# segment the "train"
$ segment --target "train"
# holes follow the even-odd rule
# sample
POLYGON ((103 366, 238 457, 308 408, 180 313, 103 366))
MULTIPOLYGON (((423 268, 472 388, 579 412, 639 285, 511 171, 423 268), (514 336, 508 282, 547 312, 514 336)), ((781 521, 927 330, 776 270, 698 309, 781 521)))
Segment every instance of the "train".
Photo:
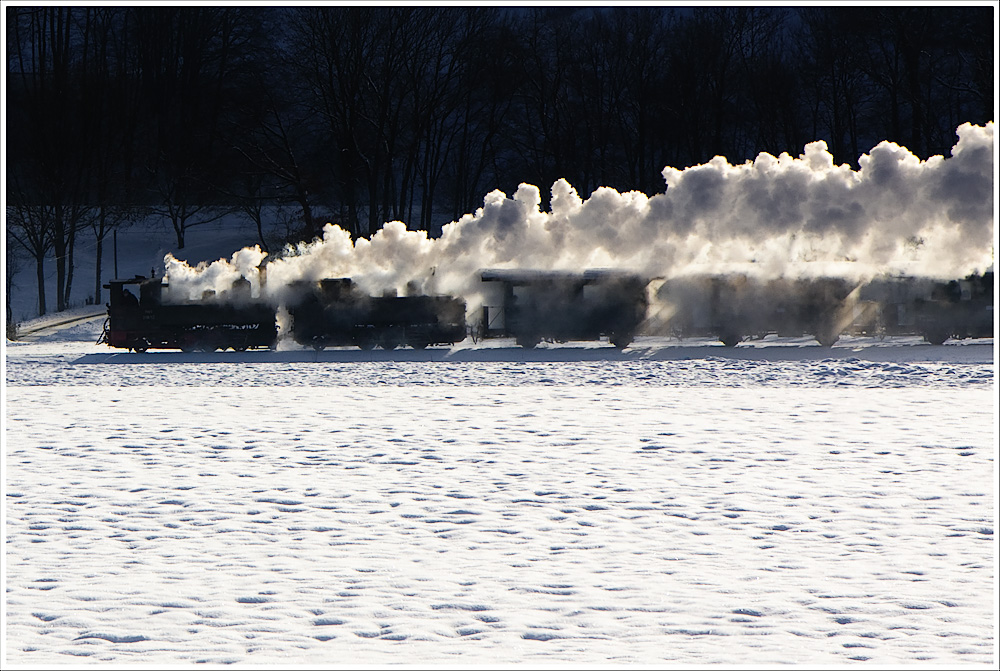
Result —
POLYGON ((941 344, 948 339, 986 338, 994 337, 994 272, 988 271, 981 274, 971 274, 961 279, 940 281, 909 277, 873 281, 865 285, 859 293, 862 303, 869 306, 870 318, 861 325, 878 335, 896 335, 919 334, 931 344, 941 344))
POLYGON ((392 290, 380 296, 371 296, 359 290, 350 278, 335 278, 312 283, 299 283, 291 287, 300 298, 287 307, 291 321, 291 336, 298 344, 311 346, 317 350, 330 346, 356 346, 363 350, 379 347, 389 351, 404 344, 419 350, 432 345, 450 345, 464 340, 467 336, 465 300, 451 296, 399 296, 392 290))
POLYGON ((492 292, 486 289, 487 297, 473 331, 474 338, 514 338, 518 345, 529 350, 541 342, 594 341, 605 338, 618 349, 623 349, 631 343, 646 318, 648 306, 647 284, 649 280, 637 274, 614 270, 593 269, 581 272, 522 270, 486 270, 481 272, 480 279, 484 284, 496 287, 492 292))
POLYGON ((832 277, 762 279, 739 273, 695 275, 663 279, 617 270, 593 269, 580 272, 541 270, 485 269, 478 274, 480 300, 469 314, 465 299, 451 295, 397 294, 391 290, 375 296, 362 291, 351 278, 331 278, 289 285, 281 306, 252 295, 250 282, 242 278, 218 295, 208 291, 196 300, 171 298, 168 283, 161 278, 140 276, 109 281, 108 317, 99 343, 138 352, 161 348, 194 351, 273 349, 285 335, 299 345, 316 349, 348 346, 389 350, 404 346, 420 349, 435 345, 454 345, 470 337, 474 343, 491 338, 510 338, 527 350, 542 342, 603 341, 623 350, 639 335, 666 335, 679 338, 712 337, 729 347, 769 335, 813 337, 821 346, 830 347, 844 334, 875 336, 919 335, 933 345, 949 339, 994 337, 994 271, 946 281, 912 277, 884 277, 863 281, 832 277))
MULTIPOLYGON (((169 283, 154 277, 135 276, 127 279, 115 279, 104 285, 109 291, 108 316, 98 343, 142 353, 150 349, 179 349, 186 352, 224 350, 275 349, 279 338, 279 309, 267 301, 251 298, 251 284, 245 279, 236 280, 230 290, 217 295, 209 291, 198 300, 177 300, 169 297, 169 283)), ((334 278, 312 283, 303 282, 294 287, 298 298, 285 308, 290 322, 289 334, 295 342, 320 350, 324 347, 354 345, 366 350, 376 346, 389 350, 406 343, 417 349, 436 344, 454 344, 467 338, 464 301, 450 296, 367 296, 348 278, 334 278)))
POLYGON ((844 335, 884 337, 889 336, 918 335, 931 344, 942 344, 946 339, 985 338, 994 337, 994 272, 987 271, 948 281, 910 276, 887 276, 864 280, 851 280, 841 277, 816 277, 763 279, 740 273, 692 275, 664 280, 653 290, 660 313, 655 318, 657 331, 680 338, 715 337, 728 347, 774 334, 783 337, 812 337, 822 346, 830 347, 844 335))

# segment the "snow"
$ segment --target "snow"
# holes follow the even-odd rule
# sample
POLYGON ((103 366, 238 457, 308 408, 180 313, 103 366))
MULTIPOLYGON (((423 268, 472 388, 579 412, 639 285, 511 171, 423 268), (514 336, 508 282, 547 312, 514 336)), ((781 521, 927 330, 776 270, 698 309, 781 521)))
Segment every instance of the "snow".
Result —
POLYGON ((996 667, 995 348, 993 340, 950 342, 935 348, 913 338, 845 338, 829 349, 808 339, 770 338, 728 350, 711 341, 641 338, 623 352, 599 343, 569 343, 525 351, 506 341, 388 352, 338 348, 317 352, 283 344, 277 351, 236 353, 124 352, 96 345, 102 318, 6 344, 5 433, 5 668, 93 664, 156 665, 479 666, 855 665, 996 667))

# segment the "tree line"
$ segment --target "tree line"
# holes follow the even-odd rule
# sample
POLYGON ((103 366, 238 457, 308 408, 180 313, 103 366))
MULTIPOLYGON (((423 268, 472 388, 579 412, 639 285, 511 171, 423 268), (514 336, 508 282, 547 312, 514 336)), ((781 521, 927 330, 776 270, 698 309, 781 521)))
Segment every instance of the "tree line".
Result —
POLYGON ((101 247, 116 228, 139 218, 169 221, 182 248, 188 229, 237 211, 256 224, 263 248, 312 237, 330 220, 357 236, 367 236, 391 219, 436 236, 444 224, 481 206, 483 195, 497 187, 509 193, 522 180, 543 188, 564 177, 584 196, 600 185, 652 194, 663 191, 662 169, 700 164, 719 154, 737 163, 763 152, 799 154, 807 142, 823 138, 838 163, 851 163, 882 139, 899 142, 922 158, 950 150, 958 124, 991 120, 993 107, 993 7, 746 7, 498 8, 446 7, 24 6, 7 8, 7 194, 8 322, 11 271, 22 254, 36 265, 39 313, 45 313, 45 262, 56 263, 56 310, 67 308, 73 286, 73 249, 79 235, 93 236, 99 245, 93 299, 101 297, 101 247), (278 215, 287 221, 284 240, 269 238, 268 225, 278 215))

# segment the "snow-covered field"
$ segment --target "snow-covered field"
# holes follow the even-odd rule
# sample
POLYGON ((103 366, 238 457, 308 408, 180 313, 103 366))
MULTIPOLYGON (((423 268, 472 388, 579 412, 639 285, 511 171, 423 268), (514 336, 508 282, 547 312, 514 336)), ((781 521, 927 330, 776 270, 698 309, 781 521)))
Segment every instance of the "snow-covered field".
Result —
POLYGON ((844 339, 830 350, 806 340, 771 339, 730 350, 706 342, 642 338, 623 352, 591 342, 521 350, 506 342, 390 352, 341 349, 207 354, 127 353, 96 345, 101 319, 6 345, 5 501, 6 531, 5 667, 63 664, 460 665, 781 665, 996 666, 995 477, 996 419, 993 340, 925 346, 917 339, 844 339))

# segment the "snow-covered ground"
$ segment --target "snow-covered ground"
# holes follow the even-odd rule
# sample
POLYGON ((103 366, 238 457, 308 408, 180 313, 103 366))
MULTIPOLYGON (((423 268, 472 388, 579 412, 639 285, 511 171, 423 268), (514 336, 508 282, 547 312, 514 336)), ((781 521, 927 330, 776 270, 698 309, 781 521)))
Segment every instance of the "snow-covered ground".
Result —
POLYGON ((96 345, 102 319, 49 331, 6 347, 5 503, 5 667, 73 664, 448 665, 776 665, 996 666, 995 486, 996 412, 993 340, 929 346, 916 339, 844 339, 830 350, 805 339, 770 339, 727 350, 711 342, 642 338, 623 353, 605 345, 573 343, 525 351, 503 341, 415 351, 308 350, 284 346, 273 352, 132 354, 96 345))

